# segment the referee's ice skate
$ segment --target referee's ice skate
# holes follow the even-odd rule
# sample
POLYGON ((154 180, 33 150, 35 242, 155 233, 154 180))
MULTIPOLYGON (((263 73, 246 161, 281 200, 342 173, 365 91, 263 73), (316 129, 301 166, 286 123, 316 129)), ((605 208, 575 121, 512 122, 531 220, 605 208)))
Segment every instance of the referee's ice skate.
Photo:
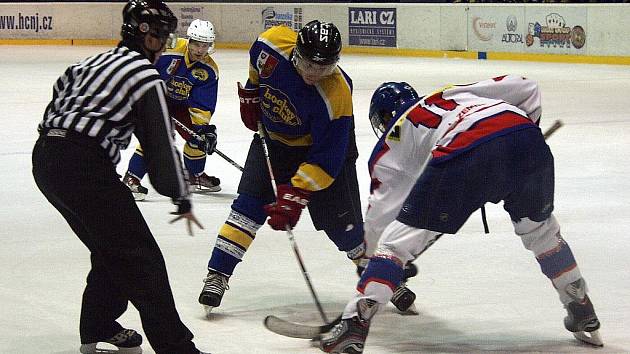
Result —
POLYGON ((83 343, 80 348, 80 354, 88 354, 105 353, 110 352, 101 348, 97 348, 97 343, 107 343, 117 347, 119 349, 115 352, 111 351, 112 353, 125 354, 141 354, 142 350, 140 346, 143 339, 141 335, 132 329, 124 329, 119 332, 110 338, 97 341, 98 342, 87 343, 83 343))

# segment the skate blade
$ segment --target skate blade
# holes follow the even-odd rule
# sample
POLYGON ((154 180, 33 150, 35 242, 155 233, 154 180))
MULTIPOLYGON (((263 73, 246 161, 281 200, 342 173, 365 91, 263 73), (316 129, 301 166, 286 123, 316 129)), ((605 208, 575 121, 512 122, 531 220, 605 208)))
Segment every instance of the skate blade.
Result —
POLYGON ((396 310, 400 315, 407 316, 415 316, 419 315, 419 312, 416 307, 414 302, 408 309, 404 311, 401 311, 397 309, 396 310))
POLYGON ((80 353, 85 354, 138 354, 142 354, 142 349, 140 346, 127 348, 121 347, 117 347, 111 344, 107 343, 101 343, 101 348, 97 348, 97 345, 92 343, 93 344, 85 344, 81 345, 80 349, 80 353), (102 347, 105 346, 105 348, 102 347))
POLYGON ((213 306, 203 305, 206 318, 209 319, 211 319, 212 315, 212 311, 214 308, 213 306))
POLYGON ((214 187, 209 187, 211 188, 203 187, 192 187, 188 190, 192 193, 199 194, 204 194, 213 193, 221 191, 221 187, 220 186, 216 186, 214 187))
POLYGON ((577 332, 573 332, 574 337, 580 341, 584 343, 598 347, 603 347, 603 342, 598 330, 594 330, 596 331, 588 332, 583 331, 577 332))
POLYGON ((147 194, 139 193, 132 192, 133 196, 135 201, 141 201, 145 200, 147 194))

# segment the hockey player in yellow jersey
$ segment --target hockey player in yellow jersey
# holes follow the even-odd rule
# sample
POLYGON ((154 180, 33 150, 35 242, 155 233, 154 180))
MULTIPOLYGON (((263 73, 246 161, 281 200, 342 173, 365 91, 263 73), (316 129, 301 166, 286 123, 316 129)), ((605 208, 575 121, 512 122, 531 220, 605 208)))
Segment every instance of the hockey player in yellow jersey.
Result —
MULTIPOLYGON (((216 126, 208 124, 216 108, 218 81, 218 66, 210 55, 214 52, 215 31, 211 22, 195 19, 187 29, 187 38, 174 38, 171 48, 162 55, 156 65, 159 73, 166 85, 167 91, 167 102, 171 117, 182 123, 199 135, 204 137, 206 141, 199 141, 176 125, 176 129, 186 141, 183 151, 184 155, 184 164, 189 174, 189 183, 193 192, 215 192, 220 191, 220 180, 213 176, 206 175, 204 171, 205 167, 206 156, 212 154, 216 145, 216 126)), ((143 200, 149 190, 139 184, 146 172, 146 165, 141 147, 139 145, 130 161, 124 181, 132 191, 136 200, 143 200)))
POLYGON ((363 225, 355 163, 358 155, 355 141, 351 78, 337 65, 341 48, 341 36, 334 24, 314 20, 308 23, 297 33, 288 27, 280 26, 273 27, 262 33, 250 48, 249 75, 245 88, 238 84, 242 120, 249 129, 256 131, 258 122, 262 123, 267 133, 266 140, 277 186, 277 197, 273 191, 260 138, 256 135, 251 143, 238 190, 238 196, 233 202, 229 216, 219 232, 208 266, 208 274, 198 301, 209 310, 219 305, 227 287, 229 278, 266 220, 273 229, 285 231, 285 225, 295 226, 303 208, 308 207, 315 229, 323 231, 349 259, 359 259, 364 254, 363 225))

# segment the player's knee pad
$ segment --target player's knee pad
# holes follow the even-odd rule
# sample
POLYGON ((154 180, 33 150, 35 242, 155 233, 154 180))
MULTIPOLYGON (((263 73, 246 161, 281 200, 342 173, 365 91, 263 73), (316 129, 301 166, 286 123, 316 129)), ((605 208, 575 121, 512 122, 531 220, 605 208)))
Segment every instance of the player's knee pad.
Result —
POLYGON ((344 229, 324 230, 331 241, 333 241, 339 250, 346 252, 347 257, 352 260, 357 260, 364 256, 366 247, 364 239, 364 234, 363 225, 361 224, 356 225, 350 224, 344 229))
POLYGON ((515 232, 521 239, 525 248, 533 252, 537 256, 555 248, 558 244, 560 236, 559 234, 560 228, 559 224, 552 214, 548 219, 540 222, 533 221, 528 218, 522 218, 517 222, 513 222, 514 226, 515 232))
POLYGON ((267 217, 263 207, 264 201, 246 194, 239 194, 237 198, 232 203, 231 209, 247 217, 252 220, 256 223, 262 225, 265 221, 267 217))
POLYGON ((415 259, 421 253, 429 247, 441 234, 437 232, 413 227, 396 220, 395 220, 384 229, 375 252, 374 253, 375 256, 384 255, 398 259, 404 264, 415 259))

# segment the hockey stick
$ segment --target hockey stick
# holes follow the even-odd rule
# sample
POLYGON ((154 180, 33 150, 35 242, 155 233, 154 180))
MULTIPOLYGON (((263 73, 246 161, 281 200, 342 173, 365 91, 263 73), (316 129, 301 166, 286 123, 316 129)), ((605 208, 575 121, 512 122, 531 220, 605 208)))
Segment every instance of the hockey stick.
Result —
MULTIPOLYGON (((172 117, 171 116, 171 120, 176 124, 183 130, 189 134, 196 139, 201 141, 205 141, 205 138, 196 133, 181 122, 176 119, 172 117)), ((243 167, 220 151, 216 148, 215 147, 214 152, 225 160, 232 165, 241 171, 243 171, 243 167)))
MULTIPOLYGON (((317 296, 303 261, 302 257, 290 226, 286 224, 286 232, 297 260, 301 269, 304 278, 311 293, 312 297, 324 323, 329 324, 328 320, 321 304, 317 296)), ((268 147, 266 141, 266 136, 264 127, 260 121, 258 123, 258 133, 261 143, 266 161, 271 182, 274 194, 277 199, 277 187, 270 159, 268 147)))
POLYGON ((264 326, 269 330, 277 334, 293 338, 310 339, 314 339, 320 336, 320 335, 329 331, 341 321, 341 314, 330 323, 319 326, 314 326, 306 325, 284 320, 271 314, 264 319, 264 326))
POLYGON ((544 139, 546 140, 560 128, 565 124, 560 120, 555 120, 551 126, 543 133, 544 139))

